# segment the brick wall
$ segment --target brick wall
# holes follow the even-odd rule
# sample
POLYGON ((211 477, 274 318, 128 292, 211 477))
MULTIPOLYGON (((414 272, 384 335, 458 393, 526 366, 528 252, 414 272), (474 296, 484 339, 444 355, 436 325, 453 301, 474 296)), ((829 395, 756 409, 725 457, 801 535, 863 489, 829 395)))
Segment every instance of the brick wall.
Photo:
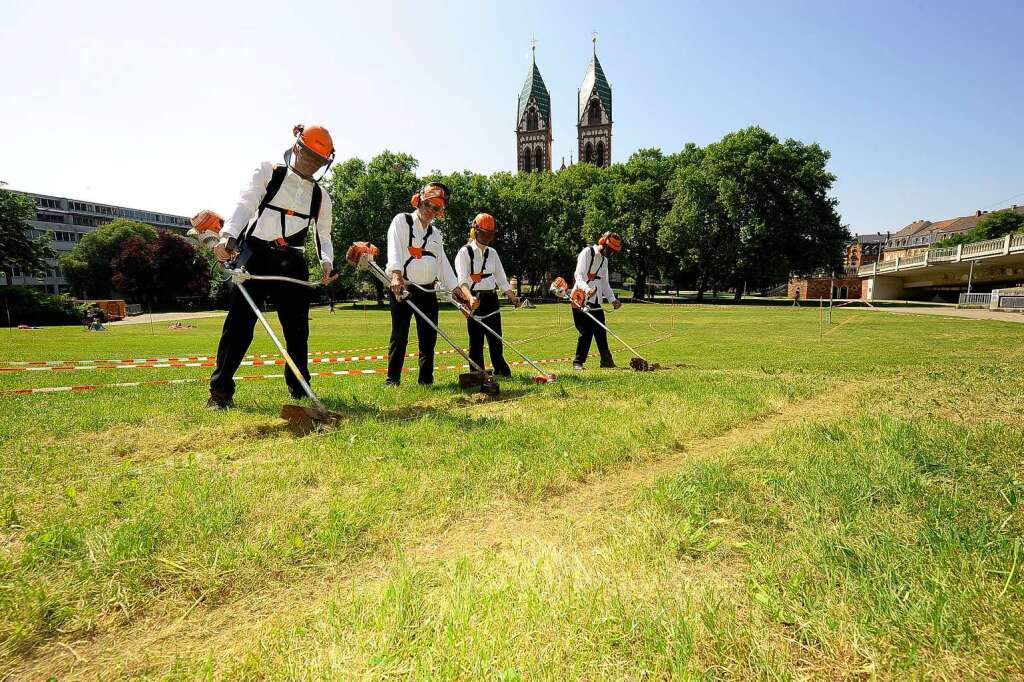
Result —
POLYGON ((859 299, 863 297, 864 289, 862 279, 857 277, 837 278, 833 280, 824 276, 824 278, 794 278, 789 281, 788 288, 788 297, 795 298, 798 289, 800 299, 828 299, 830 295, 830 282, 834 285, 836 292, 834 298, 842 298, 859 299), (844 286, 847 290, 846 296, 842 296, 844 286))

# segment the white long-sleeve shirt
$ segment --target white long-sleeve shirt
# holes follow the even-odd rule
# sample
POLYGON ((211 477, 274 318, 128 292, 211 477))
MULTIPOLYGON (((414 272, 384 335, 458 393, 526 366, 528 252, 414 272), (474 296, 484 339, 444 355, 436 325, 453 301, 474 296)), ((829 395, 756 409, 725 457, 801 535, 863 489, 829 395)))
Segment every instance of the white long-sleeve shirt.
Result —
MULTIPOLYGON (((274 163, 264 162, 256 170, 247 188, 242 191, 237 204, 221 231, 222 237, 233 237, 237 239, 254 218, 273 174, 274 163)), ((279 190, 273 198, 269 205, 307 215, 311 207, 314 183, 296 174, 289 168, 279 190)), ((268 208, 263 212, 251 235, 266 241, 272 241, 281 236, 288 237, 302 231, 309 223, 308 219, 292 215, 284 215, 285 229, 282 236, 281 222, 282 214, 278 211, 268 208)), ((333 263, 333 247, 331 239, 332 205, 329 194, 323 189, 320 210, 311 229, 315 230, 315 242, 321 263, 333 263)))
POLYGON ((466 245, 458 250, 455 261, 455 268, 458 280, 458 284, 470 286, 473 292, 497 290, 504 292, 510 289, 509 283, 498 253, 493 247, 484 247, 475 240, 470 240, 466 245), (474 284, 470 275, 475 272, 484 274, 479 283, 474 284), (486 265, 484 262, 486 252, 486 265))
POLYGON ((422 226, 418 213, 414 211, 412 215, 412 246, 433 254, 433 257, 425 255, 419 258, 411 258, 410 249, 410 230, 405 213, 400 213, 394 217, 389 227, 387 235, 387 259, 386 270, 389 274, 394 271, 401 272, 406 280, 415 284, 426 287, 433 286, 435 281, 440 281, 442 287, 449 291, 454 290, 458 284, 456 276, 444 249, 442 233, 435 224, 427 237, 428 227, 422 226))
POLYGON ((575 281, 574 289, 581 289, 585 291, 591 288, 596 290, 594 294, 586 299, 588 304, 600 305, 602 300, 612 302, 617 300, 609 281, 608 272, 608 260, 600 251, 598 245, 592 245, 582 250, 578 256, 574 275, 575 281), (588 281, 588 272, 594 273, 597 277, 592 281, 588 281))

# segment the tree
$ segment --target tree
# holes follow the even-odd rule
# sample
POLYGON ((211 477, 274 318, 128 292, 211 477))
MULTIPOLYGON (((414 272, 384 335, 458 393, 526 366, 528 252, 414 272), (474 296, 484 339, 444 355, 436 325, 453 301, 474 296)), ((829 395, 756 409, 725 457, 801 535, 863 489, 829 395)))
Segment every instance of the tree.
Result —
POLYGON ((112 283, 117 290, 124 293, 131 300, 146 303, 151 305, 155 297, 157 279, 154 264, 156 252, 155 242, 147 241, 143 236, 133 235, 121 244, 118 252, 111 261, 112 283))
POLYGON ((149 225, 119 218, 85 235, 72 251, 62 256, 60 262, 72 290, 81 298, 102 298, 110 296, 112 292, 111 286, 113 274, 111 262, 118 254, 123 244, 132 237, 139 236, 148 242, 157 239, 157 230, 149 225))
POLYGON ((851 237, 836 212, 837 201, 828 194, 836 177, 825 169, 830 154, 817 145, 790 140, 780 144, 779 139, 757 126, 729 134, 684 161, 672 182, 672 217, 659 235, 662 245, 695 269, 704 286, 716 287, 720 284, 734 287, 738 299, 746 285, 758 286, 783 280, 792 273, 806 274, 815 270, 833 268, 841 263, 842 249, 851 237), (690 163, 699 156, 696 168, 690 163), (697 239, 705 240, 703 245, 696 244, 697 239))
POLYGON ((47 259, 57 258, 49 237, 45 234, 35 239, 30 238, 32 227, 28 221, 36 219, 35 202, 28 195, 3 188, 5 183, 0 182, 0 266, 3 270, 7 286, 13 285, 13 269, 16 268, 30 275, 42 275, 48 268, 47 259))
MULTIPOLYGON (((351 159, 341 164, 332 174, 328 189, 333 203, 332 241, 340 257, 353 241, 369 241, 380 247, 383 252, 386 247, 386 232, 393 218, 399 212, 412 210, 409 201, 421 184, 415 173, 418 163, 415 158, 407 154, 384 151, 365 165, 360 159, 351 159)), ((374 278, 373 282, 379 303, 383 301, 383 285, 374 278)))
POLYGON ((173 303, 178 297, 206 297, 210 290, 211 270, 209 258, 202 253, 196 245, 180 235, 161 229, 153 245, 154 289, 153 300, 164 303, 173 303))
POLYGON ((671 208, 671 200, 668 190, 676 161, 674 157, 665 157, 659 149, 640 149, 623 164, 615 164, 609 168, 602 185, 588 193, 586 224, 587 237, 594 239, 606 231, 616 231, 623 239, 623 250, 620 258, 626 272, 634 278, 634 298, 643 299, 646 295, 646 284, 648 277, 668 264, 668 260, 657 242, 657 234, 664 218, 671 208))
POLYGON ((990 213, 980 220, 977 227, 939 242, 934 246, 942 248, 954 246, 1003 237, 1008 234, 1024 230, 1024 214, 1018 212, 1013 209, 1006 209, 990 213))

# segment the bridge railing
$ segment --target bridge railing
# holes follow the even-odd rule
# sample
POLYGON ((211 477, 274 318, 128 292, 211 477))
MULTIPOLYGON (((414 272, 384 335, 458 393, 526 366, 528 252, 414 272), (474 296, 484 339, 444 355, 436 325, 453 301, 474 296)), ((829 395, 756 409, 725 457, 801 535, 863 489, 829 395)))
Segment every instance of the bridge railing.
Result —
POLYGON ((924 253, 900 259, 899 264, 900 269, 926 264, 928 260, 928 253, 924 253))
POLYGON ((962 293, 959 298, 958 307, 983 307, 988 308, 990 305, 992 297, 992 293, 962 293))
POLYGON ((1024 296, 999 296, 998 307, 1002 309, 1024 309, 1024 296))
POLYGON ((976 258, 999 254, 1003 253, 1006 243, 1006 238, 999 238, 962 245, 961 258, 976 258))
POLYGON ((1010 246, 1011 250, 1024 249, 1024 233, 1016 234, 1011 236, 1011 242, 1010 246))
POLYGON ((957 250, 956 246, 943 248, 933 249, 928 252, 928 263, 945 262, 950 262, 956 260, 957 250))

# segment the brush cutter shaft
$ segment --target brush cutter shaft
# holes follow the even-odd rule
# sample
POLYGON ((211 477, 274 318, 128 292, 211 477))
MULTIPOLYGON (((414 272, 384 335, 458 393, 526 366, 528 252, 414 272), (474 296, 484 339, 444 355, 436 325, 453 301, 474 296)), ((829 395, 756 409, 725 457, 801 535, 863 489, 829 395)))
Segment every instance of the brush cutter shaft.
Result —
POLYGON ((617 334, 600 321, 585 308, 580 308, 581 311, 615 338, 634 354, 638 359, 643 357, 627 343, 617 334))
MULTIPOLYGON (((409 299, 404 299, 405 304, 409 306, 417 316, 425 322, 457 352, 466 360, 474 371, 484 374, 485 370, 478 364, 436 324, 414 304, 409 299)), ((360 262, 369 272, 386 286, 390 285, 390 280, 382 268, 374 261, 371 258, 365 257, 360 262)))
POLYGON ((316 396, 289 354, 272 329, 269 323, 247 291, 242 281, 235 281, 237 286, 274 343, 281 353, 286 362, 307 395, 318 411, 324 414, 329 413, 316 396))
POLYGON ((467 306, 464 305, 452 298, 452 302, 470 319, 474 321, 478 324, 486 331, 499 340, 506 346, 510 348, 526 362, 541 374, 550 379, 550 375, 537 365, 521 351, 482 321, 482 319, 472 315, 467 306))

